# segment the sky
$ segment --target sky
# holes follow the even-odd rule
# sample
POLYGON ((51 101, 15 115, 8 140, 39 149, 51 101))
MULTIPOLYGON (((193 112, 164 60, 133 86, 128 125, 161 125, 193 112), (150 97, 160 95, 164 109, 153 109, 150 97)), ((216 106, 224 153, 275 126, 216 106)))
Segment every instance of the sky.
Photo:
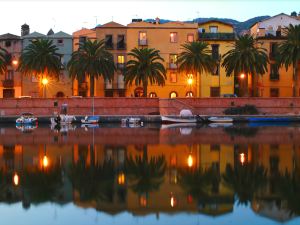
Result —
POLYGON ((62 31, 70 34, 82 28, 93 28, 98 24, 102 24, 113 21, 126 25, 134 18, 139 18, 146 19, 159 17, 163 19, 178 20, 182 21, 191 20, 198 17, 207 17, 230 18, 240 21, 244 21, 250 18, 257 16, 268 15, 272 16, 283 12, 289 14, 293 11, 300 12, 300 0, 133 0, 129 1, 125 0, 51 0, 0 0, 0 34, 9 33, 20 35, 21 25, 27 23, 30 27, 30 32, 36 31, 42 33, 47 33, 51 27, 55 32, 62 31))

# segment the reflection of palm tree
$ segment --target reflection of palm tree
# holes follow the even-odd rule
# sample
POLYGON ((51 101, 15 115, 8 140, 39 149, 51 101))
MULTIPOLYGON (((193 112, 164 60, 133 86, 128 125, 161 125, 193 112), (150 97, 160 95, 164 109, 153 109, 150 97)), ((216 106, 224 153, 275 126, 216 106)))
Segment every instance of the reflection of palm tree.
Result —
POLYGON ((300 198, 300 192, 299 194, 300 188, 300 178, 299 174, 289 174, 286 170, 286 174, 281 174, 277 176, 276 183, 277 190, 280 196, 287 201, 288 209, 289 209, 291 214, 300 214, 300 204, 299 206, 300 198))
POLYGON ((125 167, 126 173, 128 176, 128 178, 132 183, 131 187, 133 191, 139 194, 146 194, 152 191, 158 190, 163 181, 164 174, 165 174, 166 165, 165 156, 152 157, 148 160, 147 150, 147 146, 145 146, 143 156, 137 156, 134 158, 130 155, 126 160, 125 167))
POLYGON ((26 197, 28 197, 29 201, 35 203, 39 203, 47 201, 53 201, 58 195, 59 189, 63 186, 62 179, 62 168, 57 165, 53 167, 45 169, 46 170, 41 170, 37 167, 33 169, 25 169, 24 172, 23 181, 24 193, 26 197))
POLYGON ((226 185, 233 189, 233 190, 237 195, 239 199, 239 203, 247 205, 249 201, 251 202, 255 193, 266 184, 267 172, 265 168, 261 165, 254 165, 253 163, 249 163, 244 165, 237 165, 234 169, 231 165, 227 165, 225 173, 223 174, 223 178, 226 185))
POLYGON ((186 170, 181 170, 179 174, 179 182, 181 186, 185 189, 186 193, 190 195, 195 199, 200 200, 200 199, 209 197, 210 192, 214 187, 216 183, 219 183, 219 175, 214 170, 210 169, 206 170, 200 169, 184 169, 186 170))
POLYGON ((78 190, 80 195, 80 200, 85 201, 93 200, 97 200, 112 201, 114 188, 113 190, 114 185, 115 173, 113 161, 109 160, 111 161, 106 161, 102 164, 97 164, 92 166, 88 166, 83 163, 79 162, 73 165, 72 164, 70 176, 74 189, 78 190))

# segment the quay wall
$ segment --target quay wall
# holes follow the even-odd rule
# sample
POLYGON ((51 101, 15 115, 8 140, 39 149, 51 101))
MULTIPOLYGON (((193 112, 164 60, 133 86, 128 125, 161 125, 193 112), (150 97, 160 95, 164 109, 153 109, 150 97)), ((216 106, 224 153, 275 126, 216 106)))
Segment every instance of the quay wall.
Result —
POLYGON ((31 112, 39 116, 44 116, 53 115, 54 112, 59 112, 63 103, 68 104, 68 113, 75 115, 91 115, 93 112, 93 107, 95 115, 153 115, 157 114, 166 115, 178 115, 181 109, 190 109, 194 114, 211 115, 222 115, 224 110, 227 108, 237 106, 242 106, 246 104, 255 105, 261 114, 271 115, 288 114, 300 115, 300 98, 178 98, 174 99, 144 98, 93 98, 89 98, 49 98, 45 99, 41 98, 15 99, 0 99, 0 117, 20 115, 23 112, 31 112))

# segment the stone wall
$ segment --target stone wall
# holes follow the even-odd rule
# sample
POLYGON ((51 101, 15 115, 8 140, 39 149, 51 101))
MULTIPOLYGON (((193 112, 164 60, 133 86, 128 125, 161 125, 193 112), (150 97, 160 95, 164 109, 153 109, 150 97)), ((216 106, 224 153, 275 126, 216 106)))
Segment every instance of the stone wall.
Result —
POLYGON ((59 112, 62 104, 64 103, 68 104, 68 113, 76 115, 91 115, 93 112, 93 104, 94 106, 94 113, 98 115, 143 115, 156 114, 160 113, 162 115, 178 115, 181 109, 191 109, 194 114, 211 115, 221 115, 226 108, 233 106, 241 106, 247 104, 255 105, 261 114, 300 114, 300 98, 185 98, 169 99, 147 98, 94 98, 94 105, 92 98, 68 98, 52 99, 33 98, 29 99, 0 99, 0 116, 9 116, 18 115, 24 112, 31 112, 37 115, 44 116, 51 115, 55 112, 59 112))

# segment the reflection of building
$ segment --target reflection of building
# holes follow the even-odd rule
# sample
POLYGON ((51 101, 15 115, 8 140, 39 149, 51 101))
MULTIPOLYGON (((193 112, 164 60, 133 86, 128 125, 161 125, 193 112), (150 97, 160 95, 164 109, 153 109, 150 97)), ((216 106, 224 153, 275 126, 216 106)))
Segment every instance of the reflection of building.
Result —
MULTIPOLYGON (((47 77, 49 83, 44 87, 42 83, 42 75, 39 77, 32 76, 23 78, 23 95, 35 97, 66 97, 72 95, 72 82, 68 74, 66 66, 71 56, 73 48, 73 43, 72 36, 61 31, 56 33, 55 34, 51 28, 46 35, 36 32, 29 33, 29 25, 25 33, 22 29, 23 46, 23 50, 33 41, 37 39, 47 39, 52 41, 57 48, 57 53, 60 54, 60 59, 63 66, 60 73, 59 77, 47 77), (43 91, 45 87, 46 88, 46 92, 43 91), (44 92, 46 96, 44 96, 44 92)), ((24 27, 21 28, 24 29, 24 27)))
MULTIPOLYGON (((252 25, 250 29, 250 33, 259 40, 259 47, 265 48, 269 57, 270 62, 267 73, 260 77, 257 84, 259 91, 259 96, 266 97, 288 97, 293 96, 293 90, 292 86, 293 82, 293 70, 291 66, 287 70, 283 67, 278 68, 275 62, 275 58, 277 57, 278 51, 277 49, 279 44, 287 38, 285 36, 286 28, 291 24, 295 26, 300 24, 300 20, 294 17, 282 13, 272 17, 256 23, 252 25)), ((299 90, 296 90, 296 96, 299 96, 299 90)))
POLYGON ((0 47, 5 49, 8 53, 7 59, 8 61, 8 66, 6 74, 1 74, 0 82, 0 97, 6 98, 17 97, 21 96, 22 94, 21 85, 22 87, 22 78, 20 73, 16 71, 19 62, 19 58, 22 51, 22 41, 20 37, 12 34, 7 33, 7 34, 0 35, 0 47))

